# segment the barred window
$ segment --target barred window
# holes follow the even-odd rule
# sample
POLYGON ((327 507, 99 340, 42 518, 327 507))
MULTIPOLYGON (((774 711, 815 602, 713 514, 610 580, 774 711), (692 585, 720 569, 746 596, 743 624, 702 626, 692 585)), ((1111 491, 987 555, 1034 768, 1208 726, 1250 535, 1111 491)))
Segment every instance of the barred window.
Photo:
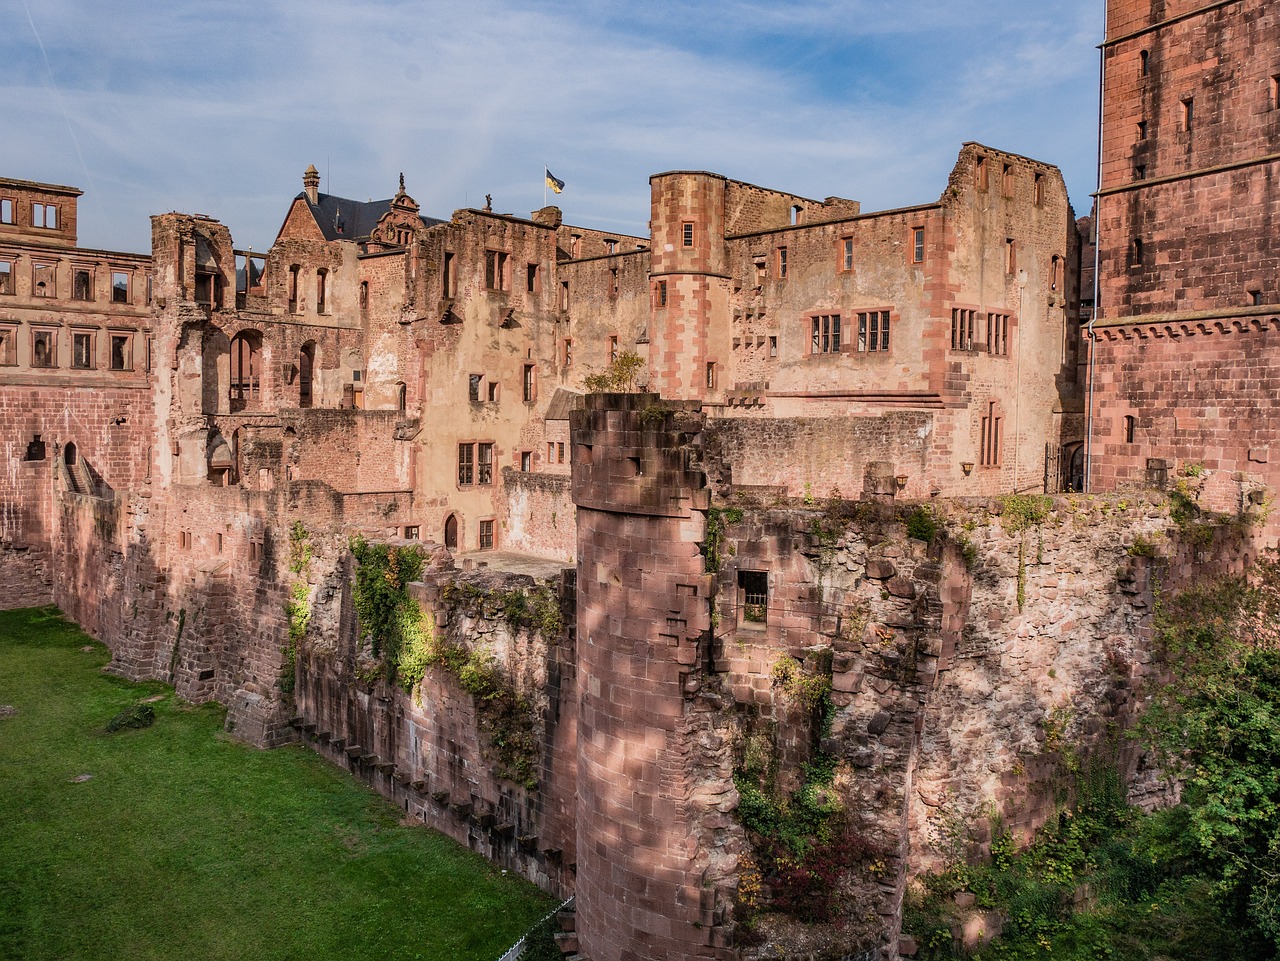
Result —
POLYGON ((890 315, 888 310, 859 313, 858 351, 863 352, 889 351, 890 341, 890 315))
POLYGON ((841 349, 841 319, 838 315, 819 315, 811 318, 811 354, 817 354, 839 353, 841 349))
POLYGON ((952 308, 951 349, 967 351, 974 349, 974 338, 977 312, 971 309, 959 308, 952 308))
POLYGON ((474 444, 458 444, 458 485, 467 486, 474 484, 474 444))

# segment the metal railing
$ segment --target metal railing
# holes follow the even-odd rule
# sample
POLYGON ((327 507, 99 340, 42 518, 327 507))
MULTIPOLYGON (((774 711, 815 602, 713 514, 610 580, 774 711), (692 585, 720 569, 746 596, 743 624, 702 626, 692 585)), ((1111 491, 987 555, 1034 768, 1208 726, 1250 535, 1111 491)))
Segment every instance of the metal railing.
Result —
POLYGON ((575 896, 570 896, 567 900, 537 921, 521 938, 500 957, 497 961, 517 961, 522 955, 525 949, 527 938, 537 927, 573 904, 575 896))

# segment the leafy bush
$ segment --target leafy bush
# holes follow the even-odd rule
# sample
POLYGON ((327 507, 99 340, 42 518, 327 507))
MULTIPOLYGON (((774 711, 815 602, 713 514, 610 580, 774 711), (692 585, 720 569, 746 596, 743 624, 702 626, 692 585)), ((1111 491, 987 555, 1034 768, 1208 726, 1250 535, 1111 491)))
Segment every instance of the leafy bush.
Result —
POLYGON ((123 729, 140 729, 149 727, 155 722, 155 710, 151 704, 139 703, 120 711, 106 723, 106 730, 113 733, 123 729))
POLYGON ((933 510, 924 504, 915 508, 906 518, 906 530, 909 537, 932 544, 938 530, 938 523, 933 510))

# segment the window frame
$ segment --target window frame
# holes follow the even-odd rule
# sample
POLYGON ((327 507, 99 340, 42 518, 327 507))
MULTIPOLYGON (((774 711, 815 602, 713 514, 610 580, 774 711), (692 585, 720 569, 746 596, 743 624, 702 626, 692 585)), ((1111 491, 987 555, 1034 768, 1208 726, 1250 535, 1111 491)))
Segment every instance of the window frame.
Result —
POLYGON ((694 234, 695 226, 693 221, 685 221, 682 225, 682 248, 689 249, 694 247, 694 234))
POLYGON ((510 287, 509 265, 510 257, 510 252, 495 249, 485 249, 485 289, 489 291, 502 292, 509 291, 510 287))
POLYGON ((92 370, 96 368, 96 328, 71 328, 72 350, 72 369, 81 370, 92 370), (87 352, 82 359, 79 350, 79 343, 81 339, 87 340, 87 352), (83 363, 79 362, 83 359, 83 363))
POLYGON ((132 275, 131 271, 111 270, 111 303, 127 305, 132 303, 132 275), (122 296, 116 296, 121 289, 117 282, 118 277, 124 279, 122 296))
POLYGON ((58 299, 57 280, 57 266, 56 262, 33 260, 31 266, 31 297, 37 299, 58 299), (47 284, 45 293, 37 293, 40 277, 40 270, 49 270, 50 283, 47 284))
POLYGON ((29 366, 33 369, 58 369, 58 328, 46 326, 33 326, 30 328, 29 353, 30 361, 29 366), (43 337, 47 337, 49 346, 46 355, 48 363, 36 364, 36 345, 43 337))
POLYGON ((18 365, 18 333, 19 325, 15 322, 0 322, 0 367, 13 367, 18 365))
POLYGON ((789 266, 788 259, 788 245, 779 245, 775 251, 775 258, 776 276, 779 281, 788 279, 789 266))
POLYGON ((462 488, 467 488, 475 486, 475 441, 459 442, 457 446, 457 487, 462 488))
POLYGON ((0 197, 0 224, 7 225, 16 225, 16 218, 17 202, 13 198, 5 197, 0 197))
POLYGON ((0 273, 0 295, 14 295, 16 292, 16 269, 15 271, 16 260, 5 257, 0 259, 0 273))
POLYGON ((736 592, 737 610, 737 625, 738 629, 757 630, 766 630, 768 626, 769 594, 768 571, 747 570, 739 569, 737 573, 737 588, 736 592), (759 590, 763 585, 763 591, 759 590))
POLYGON ((916 226, 912 228, 912 264, 923 264, 925 260, 925 228, 922 226, 916 226))
POLYGON ((892 323, 892 310, 886 307, 855 312, 858 320, 857 353, 890 353, 892 341, 890 335, 892 323))
POLYGON ((60 221, 58 205, 44 201, 31 201, 31 225, 33 229, 50 230, 58 230, 60 221))
POLYGON ((537 392, 536 364, 527 363, 523 366, 522 379, 522 394, 523 402, 528 404, 536 402, 537 392))
POLYGON ((854 238, 851 236, 845 236, 840 239, 840 245, 838 249, 840 268, 840 272, 852 272, 854 263, 854 238))
POLYGON ((72 266, 72 300, 79 302, 92 302, 96 299, 95 294, 95 272, 92 266, 72 266), (86 280, 82 295, 79 282, 82 277, 86 280))
POLYGON ((838 313, 816 314, 809 316, 809 355, 817 357, 840 355, 844 350, 842 316, 838 313))
POLYGON ((134 345, 135 335, 133 331, 117 330, 108 330, 108 369, 117 372, 130 372, 135 369, 134 358, 134 345), (115 366, 115 345, 117 340, 124 341, 124 346, 121 354, 122 360, 122 366, 115 366))
POLYGON ((496 518, 492 517, 478 518, 477 525, 477 551, 492 551, 496 549, 496 535, 497 531, 496 518))

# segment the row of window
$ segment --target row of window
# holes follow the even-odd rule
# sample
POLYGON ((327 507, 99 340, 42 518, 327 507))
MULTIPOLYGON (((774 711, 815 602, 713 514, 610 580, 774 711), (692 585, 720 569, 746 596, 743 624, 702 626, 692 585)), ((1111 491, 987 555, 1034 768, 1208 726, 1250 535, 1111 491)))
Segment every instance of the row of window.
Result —
MULTIPOLYGON (((301 295, 300 276, 302 268, 298 265, 291 265, 289 269, 288 290, 288 310, 293 313, 305 311, 305 299, 301 295)), ((315 287, 315 308, 317 314, 326 314, 330 312, 329 292, 330 288, 329 271, 325 267, 316 270, 315 287)), ((367 282, 361 284, 361 308, 367 306, 367 282)), ((197 301, 202 299, 197 295, 197 301)))
MULTIPOLYGON (((56 230, 59 225, 59 209, 57 205, 43 202, 32 202, 30 206, 30 226, 45 229, 56 230)), ((11 198, 0 198, 0 224, 17 225, 16 215, 20 204, 11 198)))
MULTIPOLYGON (((485 289, 493 291, 510 291, 512 286, 511 255, 505 251, 487 250, 485 254, 485 289)), ((443 275, 444 297, 456 297, 456 275, 454 253, 446 252, 444 256, 443 275)), ((542 271, 538 263, 528 263, 526 267, 526 291, 531 294, 540 293, 542 288, 542 271)), ((561 281, 559 293, 559 308, 563 310, 569 307, 569 281, 561 281)), ((617 272, 615 267, 611 277, 611 293, 617 293, 617 272)))
MULTIPOLYGON (((978 190, 985 191, 989 189, 990 181, 988 158, 980 155, 976 158, 974 171, 975 183, 978 190)), ((1009 199, 1014 196, 1016 183, 1016 172, 1012 163, 1003 163, 1001 170, 1001 194, 1009 199)), ((1034 171, 1033 176, 1033 203, 1037 206, 1043 205, 1045 184, 1043 171, 1034 171)))
MULTIPOLYGON (((73 329, 69 331, 70 345, 70 365, 72 369, 89 370, 98 369, 105 362, 105 368, 114 371, 129 371, 134 369, 133 332, 109 331, 104 341, 97 329, 73 329), (100 344, 106 348, 106 357, 100 354, 100 344)), ((59 328, 30 327, 29 331, 28 354, 28 365, 33 368, 51 369, 63 366, 59 357, 59 328)), ((0 366, 16 366, 19 362, 18 354, 19 334, 17 325, 0 325, 0 366)))
MULTIPOLYGON (((56 262, 32 261, 31 270, 31 295, 40 298, 59 298, 56 262)), ((96 271, 92 268, 73 267, 72 273, 71 300, 90 302, 97 300, 96 271)), ((128 304, 132 302, 131 291, 132 273, 125 271, 111 270, 110 302, 116 304, 128 304)), ((12 295, 16 293, 15 260, 0 259, 0 295, 12 295)))
MULTIPOLYGON (((458 487, 491 486, 494 481, 494 442, 464 442, 458 444, 458 487)), ((566 465, 567 444, 561 441, 547 441, 546 465, 566 465)), ((521 471, 527 473, 533 471, 533 450, 521 450, 519 454, 521 471)))
POLYGON ((953 308, 952 313, 951 340, 951 349, 959 351, 985 351, 990 354, 1000 356, 1007 356, 1009 351, 1009 315, 1004 313, 988 312, 985 316, 985 341, 979 341, 981 315, 977 310, 965 308, 953 308))
MULTIPOLYGON (((856 351, 861 352, 887 352, 890 348, 890 310, 875 310, 856 312, 856 351)), ((841 315, 836 314, 810 317, 810 354, 815 355, 840 353, 853 349, 854 344, 846 345, 846 334, 842 327, 841 315)))
MULTIPOLYGON (((473 373, 468 376, 468 399, 474 403, 488 402, 495 403, 500 400, 500 385, 498 381, 488 378, 483 374, 473 373)), ((524 364, 521 377, 522 399, 526 404, 536 401, 537 385, 536 364, 524 364)), ((566 338, 563 348, 564 354, 571 361, 572 341, 566 338)))

